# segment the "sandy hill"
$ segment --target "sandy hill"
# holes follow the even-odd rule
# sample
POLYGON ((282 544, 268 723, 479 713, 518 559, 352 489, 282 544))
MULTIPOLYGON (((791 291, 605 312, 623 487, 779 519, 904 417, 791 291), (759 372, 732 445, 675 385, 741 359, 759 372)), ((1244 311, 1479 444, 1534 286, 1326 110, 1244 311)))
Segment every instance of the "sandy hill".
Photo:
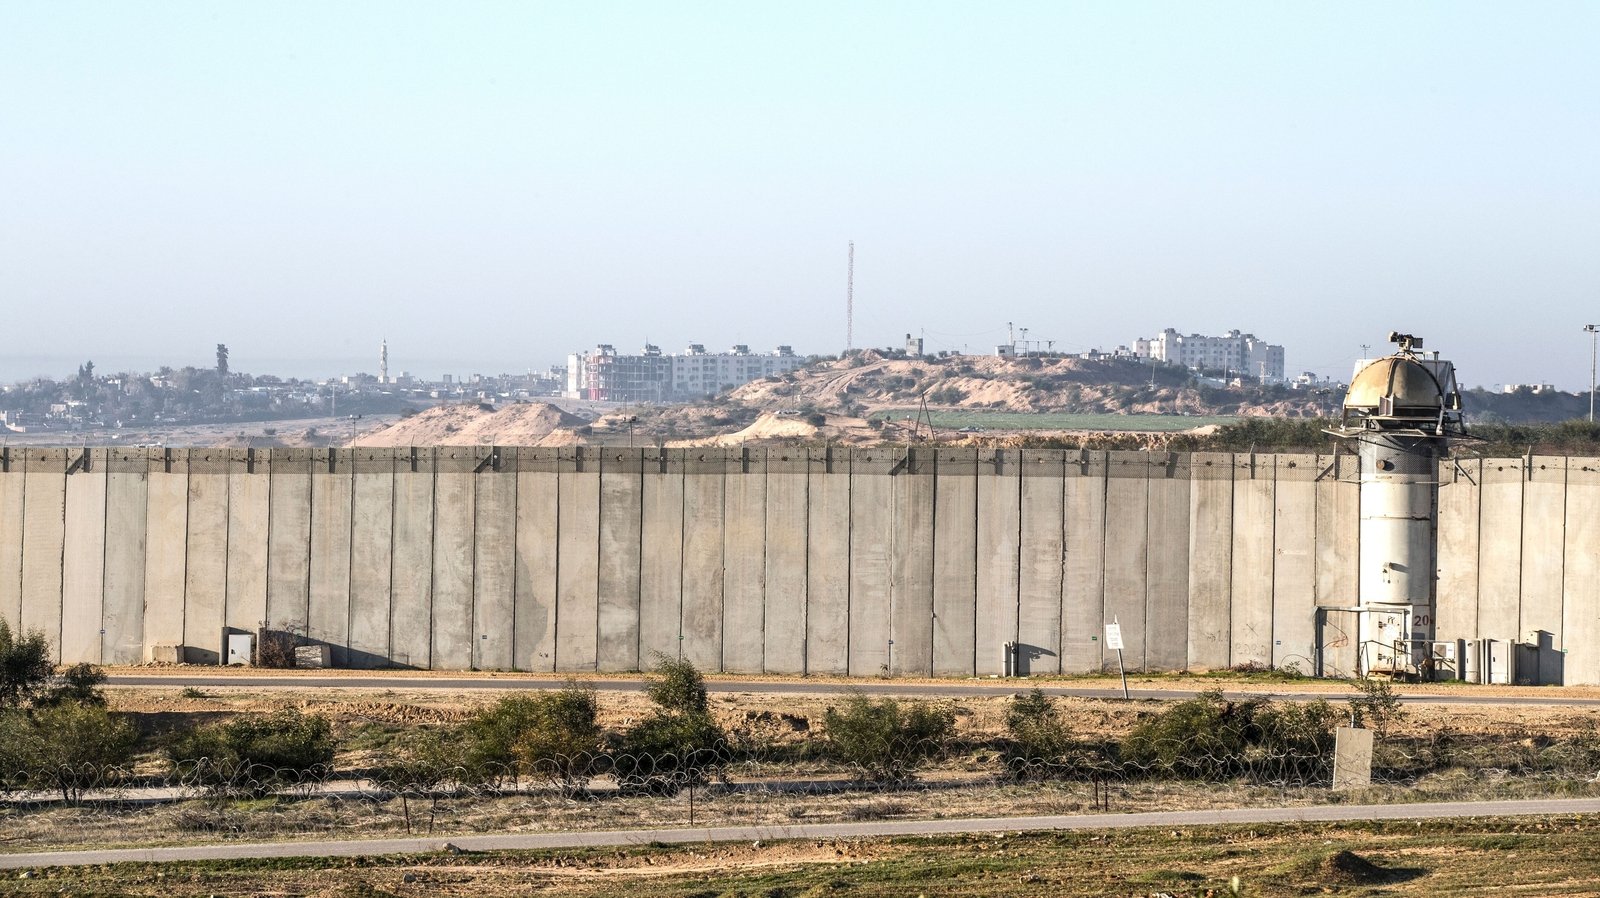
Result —
POLYGON ((1187 371, 1170 367, 1157 367, 1132 359, 1089 360, 1070 358, 967 356, 930 359, 887 359, 875 353, 863 353, 753 382, 732 391, 728 398, 737 403, 766 409, 833 410, 855 413, 880 409, 915 407, 924 394, 931 407, 1036 412, 1299 416, 1319 413, 1317 396, 1274 388, 1248 387, 1224 390, 1196 387, 1187 371))
POLYGON ((447 405, 434 407, 402 420, 386 428, 362 435, 356 444, 362 446, 569 445, 576 441, 574 429, 588 424, 585 420, 546 403, 530 402, 503 406, 497 409, 476 404, 447 405))
POLYGON ((900 426, 891 422, 874 427, 866 419, 836 415, 823 415, 819 425, 811 417, 767 413, 760 414, 751 424, 737 431, 708 437, 665 441, 668 447, 727 447, 816 443, 872 445, 885 440, 902 440, 907 438, 900 426))

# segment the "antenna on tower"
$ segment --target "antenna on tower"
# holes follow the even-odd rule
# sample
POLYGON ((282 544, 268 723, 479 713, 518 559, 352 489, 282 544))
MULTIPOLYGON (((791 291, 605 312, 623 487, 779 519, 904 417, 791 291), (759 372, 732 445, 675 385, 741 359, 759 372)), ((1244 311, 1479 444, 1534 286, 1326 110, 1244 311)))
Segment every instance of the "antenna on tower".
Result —
POLYGON ((848 252, 847 281, 847 351, 853 349, 853 278, 854 256, 854 243, 850 240, 848 252))

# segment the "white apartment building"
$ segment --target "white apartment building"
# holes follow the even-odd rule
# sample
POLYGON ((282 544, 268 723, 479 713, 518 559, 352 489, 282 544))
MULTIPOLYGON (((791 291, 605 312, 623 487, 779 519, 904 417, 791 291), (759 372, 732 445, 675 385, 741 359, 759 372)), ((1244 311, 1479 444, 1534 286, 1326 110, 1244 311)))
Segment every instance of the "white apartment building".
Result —
POLYGON ((1232 330, 1223 336, 1209 336, 1197 334, 1182 335, 1172 328, 1166 328, 1155 338, 1140 338, 1134 342, 1134 354, 1140 358, 1157 360, 1197 370, 1214 370, 1251 375, 1268 382, 1282 382, 1285 377, 1284 346, 1267 343, 1254 335, 1232 330))
POLYGON ((788 345, 780 345, 771 353, 752 353, 747 345, 739 344, 724 353, 708 353, 703 344, 690 344, 685 353, 664 355, 657 346, 647 345, 640 355, 620 355, 611 344, 602 344, 592 351, 568 355, 566 397, 603 401, 654 402, 698 399, 768 376, 784 373, 800 366, 803 362, 788 345))

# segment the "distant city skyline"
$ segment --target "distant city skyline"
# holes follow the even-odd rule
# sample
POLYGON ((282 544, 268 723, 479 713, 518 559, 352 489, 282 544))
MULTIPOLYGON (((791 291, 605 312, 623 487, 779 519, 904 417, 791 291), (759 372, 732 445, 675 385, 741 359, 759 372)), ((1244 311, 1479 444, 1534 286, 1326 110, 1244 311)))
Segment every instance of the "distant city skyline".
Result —
POLYGON ((794 345, 799 353, 844 349, 846 245, 855 241, 856 345, 900 345, 906 332, 927 336, 927 350, 993 348, 1010 320, 1067 351, 1114 347, 1161 327, 1208 334, 1240 328, 1287 347, 1287 369, 1346 377, 1353 360, 1392 329, 1417 333, 1457 363, 1463 383, 1551 382, 1571 391, 1588 388, 1590 324, 1600 315, 1600 120, 1593 115, 1600 5, 1571 3, 963 3, 607 5, 503 2, 206 4, 20 0, 0 6, 0 291, 6 313, 0 379, 69 372, 84 358, 109 368, 209 363, 216 341, 235 348, 237 369, 323 376, 376 368, 377 340, 389 338, 396 366, 423 375, 539 369, 591 345, 794 345))

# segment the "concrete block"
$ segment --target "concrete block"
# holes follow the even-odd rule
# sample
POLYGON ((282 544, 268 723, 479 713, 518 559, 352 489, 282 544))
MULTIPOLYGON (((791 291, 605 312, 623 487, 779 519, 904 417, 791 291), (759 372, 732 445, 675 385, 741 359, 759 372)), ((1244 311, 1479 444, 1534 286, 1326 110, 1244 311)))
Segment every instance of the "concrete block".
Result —
POLYGON ((613 447, 604 449, 600 462, 598 605, 598 669, 605 671, 629 671, 641 669, 640 645, 642 504, 643 496, 643 450, 613 447))
POLYGON ((488 462, 475 477, 474 602, 473 618, 475 629, 472 635, 476 649, 473 667, 489 670, 509 670, 515 667, 516 540, 518 476, 512 448, 494 447, 479 455, 488 462))
POLYGON ((65 664, 87 663, 100 664, 102 643, 101 631, 105 566, 107 449, 90 449, 81 451, 78 469, 67 477, 65 501, 65 528, 63 554, 63 619, 61 643, 61 661, 65 664))
POLYGON ((363 447, 355 450, 353 457, 350 557, 350 612, 347 663, 354 668, 375 668, 390 664, 391 597, 392 583, 396 454, 408 452, 391 448, 363 447))
POLYGON ((977 452, 973 449, 941 448, 937 450, 934 493, 933 614, 933 661, 935 674, 942 676, 974 676, 976 671, 977 497, 977 452))
POLYGON ((1336 739, 1333 789, 1338 790, 1358 789, 1370 786, 1373 750, 1373 730, 1339 727, 1336 731, 1336 739))
POLYGON ((23 630, 44 632, 50 641, 53 660, 60 661, 62 616, 63 561, 67 449, 27 449, 25 453, 23 536, 22 545, 22 597, 21 620, 23 630))
POLYGON ((188 462, 186 552, 182 643, 185 663, 221 664, 225 650, 222 638, 227 588, 229 474, 230 458, 226 449, 195 449, 190 451, 188 462))
POLYGON ((1442 459, 1440 466, 1436 615, 1436 632, 1440 639, 1475 639, 1478 631, 1478 565, 1479 497, 1482 463, 1477 458, 1442 459))
POLYGON ((152 449, 147 484, 146 512, 147 516, 143 635, 143 645, 181 645, 184 638, 188 488, 187 449, 152 449))
POLYGON ((148 462, 143 450, 119 449, 108 455, 108 475, 106 505, 106 533, 101 657, 109 664, 137 664, 145 661, 143 634, 147 515, 146 511, 148 462))
MULTIPOLYGON (((1150 452, 1115 451, 1107 454, 1105 545, 1105 602, 1103 614, 1105 623, 1120 623, 1125 645, 1123 662, 1130 671, 1146 668, 1146 609, 1148 558, 1149 477, 1152 460, 1150 452)), ((1106 665, 1114 668, 1115 656, 1107 656, 1106 665)))
POLYGON ((21 625, 22 609, 22 565, 24 525, 24 491, 25 479, 21 451, 0 447, 0 461, 6 468, 0 471, 0 614, 14 631, 21 625))
POLYGON ((559 475, 555 470, 555 450, 519 447, 517 458, 516 596, 514 645, 515 666, 520 670, 551 671, 555 669, 556 643, 556 607, 559 519, 559 475))
POLYGON ((183 646, 177 644, 158 643, 150 645, 151 661, 157 664, 175 664, 182 663, 183 651, 183 646))
POLYGON ((301 669, 323 669, 333 667, 334 661, 331 647, 326 644, 301 645, 295 648, 295 667, 301 669))
POLYGON ((800 674, 805 672, 805 643, 807 599, 808 505, 808 459, 804 450, 793 448, 765 449, 766 480, 765 545, 764 670, 769 673, 800 674))
POLYGON ((1005 673, 1006 654, 1003 645, 1016 642, 1020 572, 1021 504, 1020 452, 1016 450, 980 449, 977 455, 977 549, 975 653, 978 676, 1005 673))
POLYGON ((1311 455, 1282 454, 1275 457, 1273 600, 1273 667, 1284 668, 1294 664, 1302 673, 1311 674, 1316 668, 1315 548, 1316 544, 1316 457, 1311 455))
POLYGON ((1066 547, 1064 452, 1057 450, 1023 450, 1021 454, 1018 635, 1014 674, 1023 675, 1058 674, 1061 670, 1062 616, 1066 547))
POLYGON ((1189 455, 1177 453, 1151 453, 1148 484, 1146 638, 1146 669, 1163 671, 1181 671, 1187 668, 1189 626, 1189 561, 1192 476, 1189 455))
POLYGON ((559 519, 556 625, 556 669, 560 671, 593 671, 597 668, 598 614, 598 555, 596 548, 599 538, 600 473, 596 450, 577 447, 557 451, 559 519))
POLYGON ((685 449, 653 449, 645 451, 642 478, 639 625, 641 667, 652 668, 660 657, 677 658, 681 647, 684 522, 684 483, 685 449))
POLYGON ((1358 602, 1359 538, 1359 482, 1358 459, 1352 454, 1321 454, 1317 458, 1318 479, 1316 483, 1316 602, 1320 606, 1349 607, 1358 602))
MULTIPOLYGON (((228 631, 252 633, 267 625, 267 575, 269 536, 271 455, 263 450, 239 449, 229 451, 229 508, 227 598, 224 619, 228 631)), ((108 543, 108 605, 109 601, 109 547, 108 543)))
POLYGON ((765 454, 761 449, 729 449, 730 467, 724 477, 724 567, 721 669, 726 671, 758 672, 764 669, 766 507, 765 454))
POLYGON ((1478 636, 1514 641, 1522 639, 1521 603, 1523 550, 1523 485, 1526 475, 1522 459, 1483 459, 1480 496, 1478 636))
POLYGON ((850 454, 848 449, 830 447, 807 449, 809 469, 808 580, 807 634, 806 641, 807 672, 814 674, 844 674, 848 672, 850 643, 849 617, 851 572, 851 523, 850 454))
POLYGON ((1275 464, 1272 455, 1235 455, 1231 622, 1232 626, 1231 666, 1252 664, 1266 666, 1272 663, 1273 593, 1273 537, 1271 523, 1275 513, 1275 464))
POLYGON ((354 498, 354 449, 313 449, 312 465, 307 636, 331 646, 331 664, 342 667, 349 666, 349 654, 352 584, 351 580, 354 498))
POLYGON ((933 672, 933 580, 935 542, 934 449, 900 449, 904 465, 895 473, 888 475, 893 494, 895 549, 891 566, 890 597, 890 637, 893 646, 889 656, 890 672, 896 675, 931 676, 933 672))
POLYGON ((724 534, 726 449, 695 448, 686 455, 683 498, 682 656, 702 670, 713 671, 720 669, 723 639, 724 556, 725 538, 724 534))
POLYGON ((1600 685, 1600 458, 1574 457, 1567 459, 1567 495, 1565 518, 1563 635, 1567 653, 1564 660, 1564 684, 1569 685, 1600 685))
POLYGON ((1195 453, 1190 457, 1191 489, 1189 535, 1188 666, 1195 669, 1222 669, 1229 666, 1232 629, 1231 614, 1231 567, 1234 539, 1233 486, 1234 460, 1231 453, 1195 453))
POLYGON ((396 665, 423 668, 431 666, 433 611, 432 607, 434 514, 434 483, 433 468, 437 449, 413 447, 397 455, 394 480, 393 535, 393 559, 391 575, 390 659, 396 665))
POLYGON ((893 565, 896 552, 907 546, 905 535, 898 531, 903 524, 895 513, 895 486, 889 471, 904 463, 904 450, 877 448, 850 450, 850 594, 848 624, 849 672, 856 677, 889 673, 891 629, 890 625, 893 565))
POLYGON ((1104 587, 1107 456, 1104 452, 1082 450, 1071 453, 1064 459, 1064 547, 1066 555, 1062 591, 1062 668, 1067 674, 1100 671, 1103 659, 1104 587))
POLYGON ((435 450, 434 497, 434 531, 432 553, 432 624, 431 666, 438 669, 466 669, 473 666, 476 653, 476 628, 474 624, 474 569, 476 468, 489 451, 483 447, 441 447, 435 450))
MULTIPOLYGON (((1564 534, 1567 491, 1565 457, 1534 456, 1524 485, 1523 504, 1522 562, 1520 632, 1524 640, 1535 630, 1551 634, 1553 650, 1558 654, 1566 645, 1563 635, 1564 534)), ((1540 676, 1547 681, 1557 682, 1544 671, 1540 676)))

